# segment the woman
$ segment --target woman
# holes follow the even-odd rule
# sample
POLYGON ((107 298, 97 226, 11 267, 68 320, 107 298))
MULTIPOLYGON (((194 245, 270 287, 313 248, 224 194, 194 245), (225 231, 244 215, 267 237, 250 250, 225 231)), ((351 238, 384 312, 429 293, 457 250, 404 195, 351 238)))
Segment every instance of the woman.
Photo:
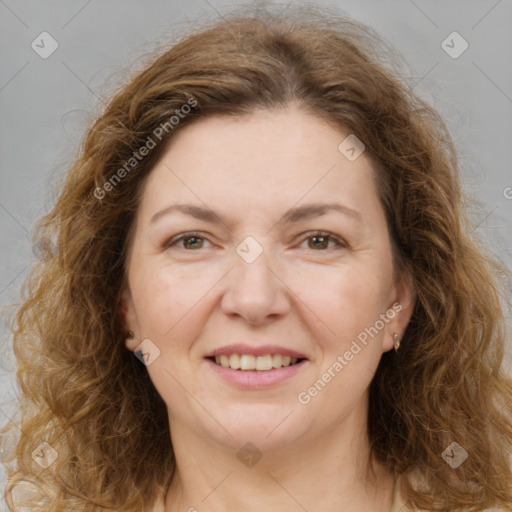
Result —
POLYGON ((453 144, 440 117, 384 65, 383 43, 369 29, 351 21, 301 9, 283 14, 233 17, 194 33, 153 60, 115 96, 87 133, 80 156, 68 174, 55 207, 39 224, 38 243, 44 255, 29 279, 26 299, 18 312, 14 339, 23 414, 7 491, 10 506, 20 482, 28 481, 41 510, 211 511, 216 510, 378 511, 511 509, 512 502, 510 454, 512 385, 501 368, 506 328, 491 259, 476 246, 463 211, 453 144))

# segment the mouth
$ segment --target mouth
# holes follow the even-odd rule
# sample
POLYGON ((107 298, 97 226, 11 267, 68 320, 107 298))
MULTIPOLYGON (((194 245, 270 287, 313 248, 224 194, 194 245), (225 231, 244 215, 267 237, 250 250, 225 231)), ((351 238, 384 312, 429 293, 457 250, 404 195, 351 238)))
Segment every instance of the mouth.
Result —
POLYGON ((279 345, 263 345, 255 342, 250 344, 233 344, 218 348, 207 354, 204 359, 215 375, 236 388, 243 390, 259 390, 273 387, 284 383, 305 371, 310 361, 305 354, 279 345))
POLYGON ((271 353, 258 355, 239 353, 217 355, 206 357, 211 361, 217 365, 226 368, 243 372, 246 371, 253 371, 266 372, 285 367, 295 366, 306 360, 306 358, 294 357, 286 354, 276 353, 271 353))

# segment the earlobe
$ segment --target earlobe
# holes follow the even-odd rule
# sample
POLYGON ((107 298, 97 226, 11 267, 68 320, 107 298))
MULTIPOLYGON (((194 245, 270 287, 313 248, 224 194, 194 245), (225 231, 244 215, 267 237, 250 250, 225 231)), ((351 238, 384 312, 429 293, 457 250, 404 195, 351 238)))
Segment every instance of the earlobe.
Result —
POLYGON ((119 308, 118 310, 123 324, 126 330, 125 333, 125 345, 130 351, 134 351, 137 346, 136 337, 135 333, 137 332, 136 324, 136 317, 131 293, 128 287, 124 287, 119 303, 119 308))
POLYGON ((127 349, 133 352, 135 349, 137 345, 133 331, 129 330, 126 334, 125 341, 125 345, 127 349))
POLYGON ((393 318, 389 321, 388 329, 384 343, 384 350, 388 351, 394 348, 396 352, 399 348, 412 315, 416 301, 416 293, 414 283, 413 275, 410 269, 404 269, 401 274, 399 281, 395 288, 395 299, 390 309, 394 311, 393 318))

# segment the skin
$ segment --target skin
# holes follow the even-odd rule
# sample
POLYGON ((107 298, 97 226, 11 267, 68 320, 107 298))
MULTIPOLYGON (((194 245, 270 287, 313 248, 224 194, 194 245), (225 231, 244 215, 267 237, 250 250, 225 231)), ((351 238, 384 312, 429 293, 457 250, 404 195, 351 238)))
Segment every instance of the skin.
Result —
POLYGON ((395 483, 393 475, 370 461, 366 430, 369 386, 383 352, 394 348, 393 332, 403 335, 413 310, 414 292, 410 275, 403 272, 400 280, 394 281, 391 245, 384 214, 372 178, 373 169, 364 153, 351 163, 337 148, 347 135, 294 106, 276 111, 260 111, 237 119, 215 116, 199 120, 180 131, 152 172, 142 194, 127 262, 127 287, 123 290, 122 313, 127 327, 136 335, 125 344, 132 351, 148 337, 161 353, 146 369, 166 404, 178 470, 165 499, 165 511, 294 511, 391 511, 395 483), (305 353, 308 360, 293 377, 268 389, 242 390, 221 379, 204 358, 214 349, 239 342, 250 344, 276 344, 305 353), (402 308, 306 406, 298 402, 298 394, 308 390, 366 328, 371 326, 397 302, 402 308), (286 211, 296 205, 336 202, 359 212, 360 220, 336 211, 288 225, 278 224, 286 211), (180 213, 170 213, 151 223, 153 215, 174 203, 190 203, 215 210, 226 221, 217 225, 180 213), (250 265, 236 253, 236 247, 248 236, 252 236, 264 250, 250 265), (246 467, 235 455, 249 441, 263 456, 253 467, 246 467), (344 243, 321 242, 311 232, 327 231, 344 243), (169 239, 192 230, 200 236, 165 246, 169 239))

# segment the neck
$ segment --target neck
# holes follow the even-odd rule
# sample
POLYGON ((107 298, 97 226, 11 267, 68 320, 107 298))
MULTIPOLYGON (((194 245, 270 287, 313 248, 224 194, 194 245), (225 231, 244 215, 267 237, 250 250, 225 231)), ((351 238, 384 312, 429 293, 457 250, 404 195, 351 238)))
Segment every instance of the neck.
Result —
POLYGON ((222 512, 229 510, 238 510, 244 512, 306 510, 357 512, 362 510, 383 512, 390 511, 393 505, 394 485, 394 476, 380 465, 371 461, 366 425, 366 411, 354 411, 352 415, 319 436, 305 435, 288 443, 284 443, 268 448, 268 438, 260 460, 255 463, 255 454, 250 453, 244 458, 245 464, 237 458, 237 449, 212 441, 212 437, 202 437, 185 425, 171 424, 171 436, 175 447, 176 471, 165 501, 165 512, 189 511, 222 512))

